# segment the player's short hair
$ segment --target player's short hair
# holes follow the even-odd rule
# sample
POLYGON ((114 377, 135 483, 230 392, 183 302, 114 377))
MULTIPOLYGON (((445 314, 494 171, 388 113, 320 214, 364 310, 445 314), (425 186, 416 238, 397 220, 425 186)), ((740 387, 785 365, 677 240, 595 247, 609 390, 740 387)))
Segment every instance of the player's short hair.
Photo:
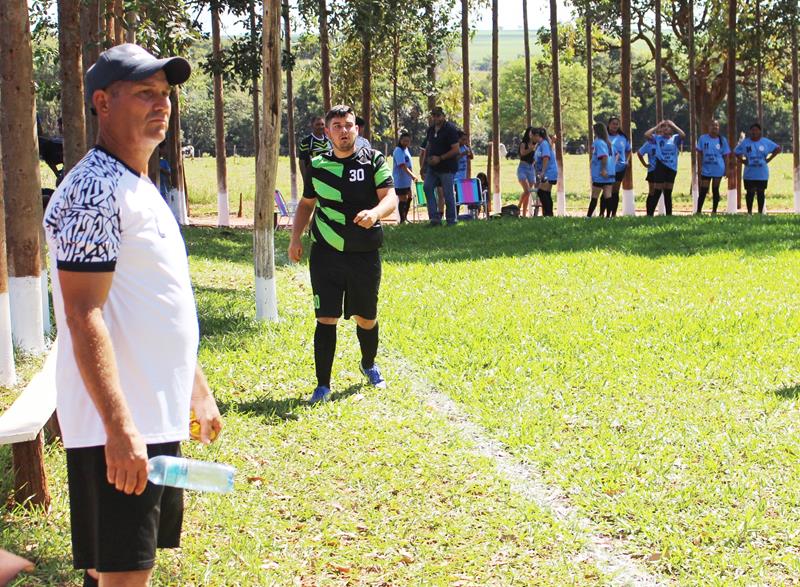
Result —
POLYGON ((757 128, 761 131, 763 130, 761 124, 757 122, 756 122, 752 124, 749 127, 751 131, 753 128, 757 128))
POLYGON ((341 118, 346 117, 349 115, 353 115, 355 119, 355 114, 353 108, 347 105, 336 105, 331 108, 327 113, 325 117, 325 125, 328 126, 331 120, 335 118, 341 118))

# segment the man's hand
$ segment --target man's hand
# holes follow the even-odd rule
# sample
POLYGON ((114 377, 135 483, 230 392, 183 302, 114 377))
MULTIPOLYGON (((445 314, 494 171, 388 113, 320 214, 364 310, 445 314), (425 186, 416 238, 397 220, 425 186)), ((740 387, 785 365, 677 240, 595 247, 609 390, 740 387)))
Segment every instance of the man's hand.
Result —
POLYGON ((362 210, 356 214, 354 219, 354 223, 366 229, 371 228, 379 219, 379 218, 376 212, 372 210, 362 210))
POLYGON ((607 178, 608 177, 608 173, 606 169, 602 169, 601 171, 601 175, 603 178, 607 178))
POLYGON ((290 261, 295 263, 299 262, 302 257, 303 252, 303 248, 301 240, 299 239, 292 238, 289 245, 288 250, 288 256, 290 261))
POLYGON ((138 496, 142 494, 147 484, 148 466, 148 457, 146 444, 134 426, 130 425, 122 428, 117 431, 108 431, 105 449, 105 455, 107 467, 107 479, 117 490, 129 495, 134 493, 138 496))
POLYGON ((191 399, 191 407, 194 413, 195 418, 200 425, 200 442, 207 445, 214 441, 218 436, 222 429, 222 422, 220 413, 203 371, 198 365, 196 369, 191 399))
POLYGON ((430 166, 434 166, 438 165, 441 161, 442 160, 440 156, 433 155, 429 157, 427 162, 430 166))

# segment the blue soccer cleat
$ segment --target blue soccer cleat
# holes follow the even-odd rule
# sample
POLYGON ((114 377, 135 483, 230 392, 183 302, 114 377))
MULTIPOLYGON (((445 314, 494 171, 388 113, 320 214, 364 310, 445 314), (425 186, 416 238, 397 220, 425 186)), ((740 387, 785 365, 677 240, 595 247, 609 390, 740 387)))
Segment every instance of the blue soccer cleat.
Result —
POLYGON ((315 389, 310 399, 309 400, 309 404, 314 404, 320 402, 325 402, 330 399, 331 391, 329 387, 323 386, 319 386, 315 388, 315 389))
POLYGON ((361 373, 367 377, 369 384, 377 388, 383 389, 387 387, 387 383, 381 374, 379 369, 376 364, 369 368, 364 368, 360 362, 359 366, 361 373))

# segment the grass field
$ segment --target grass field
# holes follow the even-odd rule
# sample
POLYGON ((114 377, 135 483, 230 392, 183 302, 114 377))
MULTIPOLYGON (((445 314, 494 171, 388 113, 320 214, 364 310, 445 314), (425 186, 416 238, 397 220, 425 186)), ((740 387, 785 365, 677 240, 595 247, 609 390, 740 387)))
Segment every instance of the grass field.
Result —
MULTIPOLYGON (((216 215, 216 176, 214 158, 197 158, 186 161, 187 179, 190 196, 190 209, 192 216, 216 215)), ((237 212, 240 194, 242 195, 244 216, 252 218, 253 202, 255 186, 254 163, 253 158, 233 157, 228 159, 228 189, 232 214, 237 212)), ((565 155, 565 175, 568 211, 575 213, 585 210, 588 203, 588 156, 565 155)), ((771 177, 767 197, 767 210, 789 210, 793 209, 791 154, 781 154, 771 164, 771 177)), ((681 162, 674 192, 675 210, 685 212, 691 211, 691 206, 688 156, 683 156, 681 162)), ((504 160, 501 167, 501 188, 504 200, 511 202, 518 201, 520 190, 516 177, 518 161, 504 160)), ((637 207, 643 213, 647 189, 644 170, 636 160, 634 171, 634 185, 637 207)), ((279 163, 277 187, 285 194, 290 194, 290 178, 288 158, 282 157, 279 163)), ((486 156, 477 156, 473 163, 473 175, 486 170, 486 156)), ((723 210, 726 196, 726 187, 722 184, 723 210)), ((298 179, 298 188, 302 193, 302 183, 298 179)), ((705 208, 710 211, 710 196, 705 208)))
MULTIPOLYGON (((286 231, 277 236, 280 322, 266 325, 254 322, 250 232, 187 229, 202 332, 201 358, 226 418, 226 431, 214 447, 187 446, 191 456, 230 462, 240 469, 235 493, 230 496, 189 495, 184 548, 159 558, 156 585, 607 585, 611 580, 585 551, 586 533, 511 491, 488 458, 476 456, 458 430, 421 396, 413 380, 443 391, 519 461, 534 464, 547 483, 565 493, 598 534, 617 538, 625 551, 662 582, 683 585, 787 585, 800 583, 800 419, 800 370, 795 354, 800 340, 799 228, 796 217, 711 218, 492 220, 432 230, 419 226, 387 227, 381 307, 383 346, 379 357, 391 387, 380 394, 364 387, 356 371, 357 347, 352 325, 341 326, 334 375, 335 402, 312 408, 303 402, 313 387, 311 296, 304 267, 286 264, 286 231)), ((50 446, 46 460, 55 502, 50 516, 13 509, 1 518, 0 547, 28 555, 40 568, 19 585, 62 585, 78 578, 69 568, 68 524, 62 450, 50 446)), ((0 470, 9 471, 9 450, 1 447, 0 470)), ((0 495, 10 494, 10 479, 2 476, 0 495)))

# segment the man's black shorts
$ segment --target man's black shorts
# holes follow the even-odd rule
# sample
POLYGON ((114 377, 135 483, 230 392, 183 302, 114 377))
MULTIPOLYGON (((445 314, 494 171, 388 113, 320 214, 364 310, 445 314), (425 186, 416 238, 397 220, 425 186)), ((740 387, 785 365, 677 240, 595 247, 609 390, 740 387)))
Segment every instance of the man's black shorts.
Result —
MULTIPOLYGON (((104 446, 66 449, 70 504, 71 529, 74 567, 78 569, 94 568, 100 572, 117 572, 147 570, 154 567, 156 548, 175 548, 179 547, 183 515, 183 490, 148 483, 145 490, 140 496, 123 494, 107 481, 104 446)), ((148 456, 162 455, 180 456, 180 443, 148 444, 148 456)))
POLYGON ((766 190, 768 186, 768 180, 743 180, 745 191, 751 191, 766 190))
POLYGON ((655 169, 653 172, 653 183, 668 183, 673 184, 677 175, 677 171, 666 166, 661 160, 657 160, 655 169))
POLYGON ((348 320, 351 316, 356 315, 368 320, 374 320, 377 316, 377 305, 381 274, 381 259, 378 251, 360 252, 340 252, 315 243, 311 249, 309 263, 311 283, 313 292, 316 317, 341 317, 344 308, 344 317, 348 320))

